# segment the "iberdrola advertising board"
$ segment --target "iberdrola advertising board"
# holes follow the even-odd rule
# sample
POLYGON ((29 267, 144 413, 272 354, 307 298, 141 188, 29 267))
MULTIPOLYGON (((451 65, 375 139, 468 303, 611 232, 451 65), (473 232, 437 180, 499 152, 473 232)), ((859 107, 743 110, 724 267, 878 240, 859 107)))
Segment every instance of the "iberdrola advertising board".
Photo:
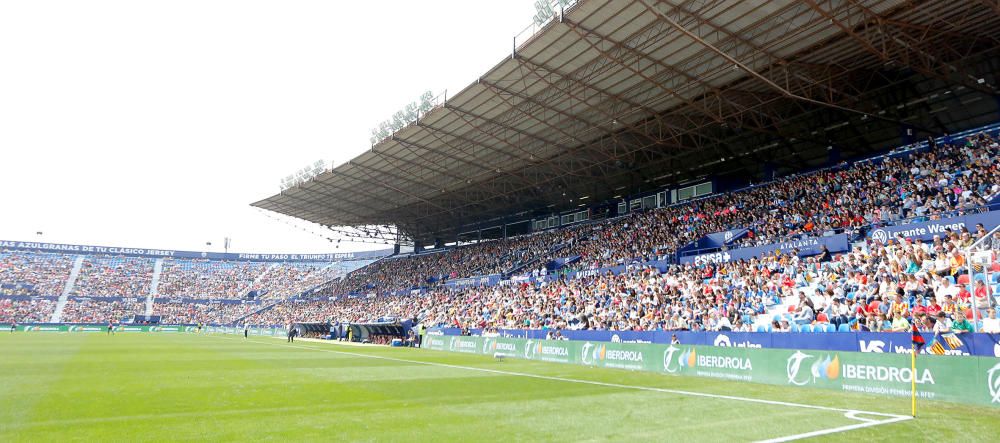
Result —
POLYGON ((916 371, 911 370, 909 354, 743 348, 705 346, 594 342, 588 341, 559 341, 494 337, 424 336, 424 349, 469 353, 610 368, 656 372, 669 375, 707 377, 806 388, 819 388, 862 393, 903 397, 910 396, 911 380, 915 380, 920 398, 1000 407, 1000 359, 984 357, 919 355, 916 371))

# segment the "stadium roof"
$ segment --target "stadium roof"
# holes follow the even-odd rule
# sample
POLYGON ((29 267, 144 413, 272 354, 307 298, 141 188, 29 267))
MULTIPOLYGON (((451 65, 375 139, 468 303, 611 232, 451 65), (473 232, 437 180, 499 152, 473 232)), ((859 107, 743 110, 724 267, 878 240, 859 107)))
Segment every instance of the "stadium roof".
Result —
POLYGON ((920 135, 946 133, 995 119, 996 101, 974 99, 997 95, 993 76, 1000 39, 1000 14, 995 2, 939 0, 919 1, 842 0, 720 1, 584 0, 557 16, 474 83, 358 157, 303 184, 258 202, 254 206, 330 226, 394 225, 413 238, 426 241, 455 234, 469 224, 524 211, 555 212, 631 193, 660 189, 713 174, 760 177, 764 168, 791 171, 828 162, 830 149, 847 158, 884 148, 900 140, 901 127, 920 135))

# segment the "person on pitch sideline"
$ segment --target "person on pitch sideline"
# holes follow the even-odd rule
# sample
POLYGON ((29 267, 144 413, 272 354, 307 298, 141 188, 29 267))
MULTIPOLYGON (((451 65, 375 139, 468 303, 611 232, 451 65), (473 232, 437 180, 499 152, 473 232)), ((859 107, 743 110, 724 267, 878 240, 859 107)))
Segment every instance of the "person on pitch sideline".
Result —
POLYGON ((10 333, 14 333, 16 331, 16 327, 17 325, 16 320, 14 323, 13 321, 10 327, 10 333))
POLYGON ((248 324, 244 324, 244 338, 247 339, 248 339, 248 334, 249 328, 248 324))
POLYGON ((106 335, 109 335, 114 334, 114 329, 113 331, 114 325, 112 321, 109 321, 109 323, 107 327, 107 330, 106 335))

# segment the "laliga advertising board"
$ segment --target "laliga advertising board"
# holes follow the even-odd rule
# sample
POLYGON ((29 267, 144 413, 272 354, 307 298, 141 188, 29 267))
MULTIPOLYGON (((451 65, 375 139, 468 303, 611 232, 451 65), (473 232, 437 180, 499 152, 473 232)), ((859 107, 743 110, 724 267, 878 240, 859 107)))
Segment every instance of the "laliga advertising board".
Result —
POLYGON ((490 355, 500 354, 508 357, 609 368, 647 371, 680 376, 695 376, 808 388, 818 388, 889 396, 909 397, 911 378, 916 380, 918 394, 920 398, 1000 407, 1000 359, 985 357, 920 355, 916 371, 911 371, 909 355, 892 353, 869 353, 823 350, 768 349, 691 345, 593 342, 589 341, 560 341, 493 337, 425 336, 424 343, 427 349, 490 355))

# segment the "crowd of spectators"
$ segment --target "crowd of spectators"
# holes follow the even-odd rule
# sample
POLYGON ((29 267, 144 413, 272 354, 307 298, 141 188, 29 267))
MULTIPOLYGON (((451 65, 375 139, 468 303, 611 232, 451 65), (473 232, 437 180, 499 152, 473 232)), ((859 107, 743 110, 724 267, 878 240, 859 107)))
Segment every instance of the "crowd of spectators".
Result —
POLYGON ((74 284, 71 295, 102 297, 127 297, 144 296, 149 294, 152 280, 154 260, 148 258, 119 256, 85 256, 78 276, 74 284))
POLYGON ((381 319, 394 318, 403 318, 405 313, 412 312, 414 298, 407 296, 364 296, 360 297, 344 297, 334 302, 323 300, 289 300, 275 305, 271 308, 252 315, 246 318, 245 322, 249 324, 269 326, 281 326, 295 322, 344 322, 363 323, 376 322, 381 319))
POLYGON ((491 240, 440 251, 384 259, 350 273, 344 278, 329 284, 317 291, 317 295, 332 296, 350 294, 380 294, 419 287, 431 286, 452 279, 481 275, 500 274, 535 265, 542 259, 550 256, 573 239, 573 234, 562 229, 498 240, 491 240))
MULTIPOLYGON (((320 262, 282 263, 226 262, 203 260, 166 260, 163 265, 158 291, 161 297, 206 299, 241 298, 254 292, 261 298, 280 299, 297 295, 342 275, 360 265, 353 262, 320 262)), ((74 297, 66 305, 62 317, 65 322, 120 321, 123 317, 144 313, 144 302, 151 292, 155 260, 141 257, 84 255, 79 273, 69 294, 74 297), (138 302, 112 302, 103 297, 121 297, 138 302)), ((22 251, 5 251, 0 254, 0 296, 22 296, 41 295, 55 297, 61 295, 71 273, 76 256, 22 251)), ((164 322, 220 324, 230 322, 256 309, 256 305, 197 303, 157 303, 158 314, 164 314, 164 322)), ((48 321, 55 305, 44 301, 28 302, 4 299, 7 310, 3 314, 10 317, 24 317, 24 321, 39 321, 34 317, 26 317, 22 309, 45 309, 44 321, 48 321)))
POLYGON ((819 235, 872 225, 886 225, 906 220, 920 221, 951 216, 983 207, 1000 192, 996 170, 993 166, 999 148, 995 141, 984 135, 971 138, 965 145, 943 145, 930 150, 895 158, 857 163, 848 167, 824 171, 729 196, 743 203, 743 207, 754 208, 754 217, 729 223, 728 227, 743 225, 756 234, 737 241, 736 246, 753 246, 779 242, 796 235, 819 235))
POLYGON ((267 270, 269 263, 247 262, 233 262, 209 260, 175 259, 164 259, 158 287, 158 295, 166 297, 185 297, 201 299, 220 298, 233 299, 244 298, 250 293, 253 282, 267 270))
MULTIPOLYGON (((922 328, 936 325, 941 312, 967 317, 973 311, 987 318, 994 303, 995 282, 968 275, 961 250, 986 234, 984 229, 948 233, 929 242, 894 240, 887 245, 875 244, 835 257, 827 253, 811 258, 782 255, 724 264, 670 266, 665 272, 638 264, 673 255, 678 249, 710 233, 743 227, 750 232, 729 247, 761 245, 803 236, 826 235, 915 219, 934 219, 978 210, 1000 195, 999 143, 986 135, 976 135, 959 144, 945 144, 784 179, 748 189, 601 222, 411 256, 384 259, 357 270, 313 292, 337 301, 288 300, 246 319, 251 324, 283 325, 293 321, 372 321, 389 318, 417 318, 428 326, 452 325, 457 327, 640 330, 752 330, 771 306, 795 298, 794 309, 770 322, 774 330, 790 330, 799 324, 824 324, 871 330, 898 329, 903 319, 917 318, 922 328), (619 275, 603 274, 579 278, 451 290, 435 283, 456 278, 514 271, 532 272, 557 257, 580 256, 565 269, 582 270, 629 264, 631 269, 619 275), (430 286, 428 292, 416 296, 402 290, 430 286)), ((313 264, 291 265, 166 259, 160 279, 159 294, 166 297, 240 298, 255 290, 261 296, 284 299, 331 279, 337 273, 313 264)), ((23 254, 0 255, 0 282, 32 282, 43 285, 68 273, 73 257, 55 255, 39 258, 23 254), (45 260, 45 271, 23 271, 31 260, 45 260)), ((85 269, 82 288, 112 295, 132 291, 148 277, 140 259, 117 266, 95 262, 85 269)), ((215 305, 163 306, 164 312, 174 318, 209 323, 229 315, 215 305)), ((86 314, 89 305, 76 303, 69 318, 108 316, 130 308, 94 305, 98 313, 86 314)), ((986 242, 995 258, 1000 236, 986 242)))
POLYGON ((334 282, 318 291, 318 295, 335 295, 351 293, 381 293, 428 285, 437 281, 469 275, 478 275, 484 271, 493 271, 487 267, 494 254, 501 253, 502 249, 492 241, 475 245, 464 246, 442 251, 384 259, 350 273, 340 280, 334 282))
POLYGON ((327 263, 284 263, 279 265, 271 265, 254 283, 252 287, 260 296, 275 299, 282 299, 299 294, 343 275, 343 268, 327 263))
POLYGON ((48 322, 56 306, 56 301, 49 299, 22 299, 18 300, 10 299, 0 299, 0 323, 25 323, 48 322))
POLYGON ((134 298, 128 298, 104 300, 99 298, 92 298, 88 299, 71 299, 66 302, 61 315, 61 321, 65 323, 96 323, 100 324, 112 322, 117 323, 134 315, 142 315, 145 310, 144 299, 134 298))
POLYGON ((529 269, 538 264, 538 261, 550 256, 573 242, 574 238, 572 234, 564 230, 555 230, 520 236, 495 242, 503 248, 499 251, 490 253, 494 261, 491 265, 489 274, 496 273, 506 273, 525 268, 529 269))
MULTIPOLYGON (((893 239, 885 245, 875 242, 840 255, 821 255, 803 258, 792 254, 775 254, 761 258, 720 264, 670 266, 662 273, 655 267, 633 266, 620 274, 593 275, 583 278, 452 290, 440 288, 422 295, 341 297, 337 301, 285 302, 246 319, 252 324, 279 325, 295 322, 369 322, 381 320, 415 318, 426 326, 449 326, 463 328, 650 330, 716 330, 749 331, 766 329, 769 321, 774 331, 788 331, 799 325, 832 326, 844 330, 905 331, 914 318, 920 328, 933 328, 942 316, 950 329, 955 318, 973 318, 972 308, 980 318, 995 318, 997 277, 986 280, 985 267, 999 272, 1000 233, 982 243, 992 262, 975 266, 970 276, 961 250, 986 235, 984 228, 970 231, 954 231, 927 242, 893 239), (775 315, 774 310, 786 306, 790 308, 775 315)), ((982 326, 987 328, 997 320, 986 320, 982 326)))
MULTIPOLYGON (((816 282, 807 290, 797 291, 798 302, 790 308, 790 315, 773 319, 772 330, 787 331, 793 328, 790 324, 833 325, 841 330, 845 324, 848 330, 905 332, 915 321, 919 330, 936 331, 934 327, 950 329, 955 321, 987 318, 997 305, 998 271, 997 259, 1000 254, 1000 234, 984 240, 980 249, 989 259, 984 263, 971 264, 972 274, 963 250, 987 234, 981 226, 973 231, 957 231, 933 238, 930 242, 892 239, 885 246, 875 241, 866 249, 858 248, 818 267, 812 275, 816 282), (987 271, 993 272, 992 277, 987 277, 987 271)), ((990 322, 983 322, 985 329, 990 322)))
POLYGON ((435 281, 501 272, 545 273, 544 264, 561 257, 581 257, 562 271, 589 269, 668 258, 683 247, 711 233, 746 227, 748 233, 727 247, 734 248, 764 245, 809 236, 821 236, 844 232, 855 233, 870 226, 941 218, 981 210, 990 201, 1000 195, 1000 170, 996 165, 1000 144, 988 135, 979 133, 958 144, 930 144, 929 149, 901 153, 782 179, 737 192, 721 194, 661 209, 634 213, 616 219, 503 240, 484 242, 435 253, 384 260, 350 274, 344 279, 324 289, 323 294, 332 296, 350 293, 386 293, 422 286, 434 286, 435 281))
POLYGON ((721 327, 720 318, 730 319, 734 327, 744 328, 787 290, 778 275, 755 279, 706 283, 701 270, 691 267, 674 267, 663 273, 654 268, 639 267, 618 275, 608 274, 573 280, 561 279, 545 283, 470 288, 456 291, 440 288, 427 294, 407 296, 380 296, 339 299, 333 302, 285 303, 251 317, 251 323, 276 324, 298 321, 336 321, 365 322, 390 319, 417 318, 426 326, 451 326, 467 328, 492 328, 650 330, 671 328, 671 321, 686 320, 689 329, 721 327))
POLYGON ((578 228, 580 241, 560 255, 580 255, 581 259, 572 269, 585 269, 662 258, 710 233, 740 228, 748 229, 748 234, 734 242, 729 248, 757 246, 808 236, 820 236, 843 232, 855 232, 868 226, 939 218, 980 210, 990 201, 1000 195, 1000 170, 996 165, 1000 147, 996 140, 981 133, 960 145, 934 144, 924 152, 913 152, 872 161, 865 161, 775 181, 743 191, 716 195, 700 200, 578 228))
POLYGON ((161 324, 206 324, 217 325, 234 323, 238 319, 261 307, 260 305, 254 304, 228 303, 191 303, 169 302, 158 302, 154 304, 152 316, 159 315, 161 324))
POLYGON ((0 285, 5 286, 4 295, 28 295, 57 296, 61 294, 72 270, 74 257, 70 255, 16 251, 2 251, 0 255, 0 285))

